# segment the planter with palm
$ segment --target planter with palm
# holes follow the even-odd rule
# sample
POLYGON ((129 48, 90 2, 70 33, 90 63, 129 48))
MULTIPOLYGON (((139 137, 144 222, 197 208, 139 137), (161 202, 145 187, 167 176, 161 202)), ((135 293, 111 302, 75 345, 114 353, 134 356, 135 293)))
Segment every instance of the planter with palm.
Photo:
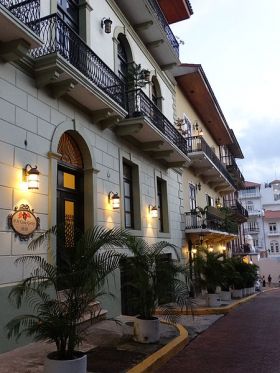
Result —
POLYGON ((216 287, 221 285, 222 281, 222 272, 223 268, 222 263, 223 254, 212 252, 210 252, 206 249, 201 249, 194 260, 195 270, 198 276, 198 280, 200 284, 201 288, 207 289, 208 297, 208 306, 218 306, 218 297, 216 293, 216 287))
MULTIPOLYGON (((125 241, 127 236, 121 229, 112 229, 108 230, 102 227, 94 227, 79 237, 75 246, 70 252, 62 271, 55 265, 50 263, 40 256, 34 255, 20 257, 15 262, 34 266, 30 276, 14 287, 10 293, 9 298, 14 301, 18 309, 24 304, 28 304, 32 311, 30 314, 24 314, 16 317, 7 324, 8 336, 18 338, 23 334, 33 337, 35 341, 41 341, 54 342, 56 346, 56 352, 52 353, 46 361, 45 372, 51 373, 58 372, 77 373, 86 372, 86 359, 76 349, 82 341, 84 329, 80 325, 84 315, 91 311, 91 305, 100 295, 104 294, 103 286, 107 276, 117 269, 122 255, 115 251, 115 246, 121 246, 125 241), (62 286, 64 290, 60 291, 62 286)), ((29 248, 34 249, 48 238, 50 234, 57 234, 57 229, 54 227, 30 243, 29 248)))
POLYGON ((129 284, 134 290, 134 296, 132 300, 134 303, 134 309, 137 310, 137 316, 134 325, 134 339, 139 342, 144 343, 154 343, 159 341, 159 319, 155 316, 157 308, 164 319, 170 322, 176 322, 178 315, 176 315, 176 307, 191 307, 191 301, 189 295, 189 287, 184 280, 178 277, 185 276, 185 268, 176 263, 172 260, 168 260, 164 255, 165 248, 176 248, 172 244, 163 241, 150 245, 145 240, 134 237, 130 237, 127 242, 127 246, 134 256, 130 262, 130 271, 134 274, 133 279, 129 284))

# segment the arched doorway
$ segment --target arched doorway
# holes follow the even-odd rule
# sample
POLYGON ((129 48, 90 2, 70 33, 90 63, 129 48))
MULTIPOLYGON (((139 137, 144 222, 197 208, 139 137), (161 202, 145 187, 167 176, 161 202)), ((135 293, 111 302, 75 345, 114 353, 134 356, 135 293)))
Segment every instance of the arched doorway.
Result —
POLYGON ((57 242, 57 262, 58 268, 63 270, 63 265, 68 259, 71 252, 74 248, 78 235, 84 231, 84 172, 83 158, 80 150, 76 142, 69 132, 65 132, 61 137, 58 146, 58 152, 61 156, 57 170, 57 225, 58 229, 57 242))

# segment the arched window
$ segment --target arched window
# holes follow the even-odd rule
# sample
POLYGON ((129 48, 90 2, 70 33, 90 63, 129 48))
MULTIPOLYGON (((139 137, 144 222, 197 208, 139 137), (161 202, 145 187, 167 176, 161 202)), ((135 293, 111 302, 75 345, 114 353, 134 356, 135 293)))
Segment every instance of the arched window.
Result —
POLYGON ((128 72, 129 64, 133 61, 131 48, 125 35, 121 33, 120 33, 117 38, 118 42, 117 47, 117 66, 116 68, 119 78, 127 84, 128 76, 128 72))
POLYGON ((152 101, 156 107, 158 107, 161 111, 162 109, 162 99, 160 87, 157 79, 156 76, 153 76, 151 82, 151 91, 152 101))

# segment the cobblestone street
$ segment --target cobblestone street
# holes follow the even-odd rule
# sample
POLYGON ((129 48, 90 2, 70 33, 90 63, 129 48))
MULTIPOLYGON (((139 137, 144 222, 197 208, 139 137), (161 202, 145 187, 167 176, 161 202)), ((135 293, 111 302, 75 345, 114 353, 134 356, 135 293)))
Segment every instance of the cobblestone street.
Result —
POLYGON ((280 367, 280 289, 264 292, 250 302, 245 304, 241 305, 224 317, 219 320, 212 326, 194 340, 182 351, 174 358, 161 368, 160 373, 175 371, 177 373, 183 372, 206 373, 239 373, 243 372, 258 373, 280 373, 280 367))

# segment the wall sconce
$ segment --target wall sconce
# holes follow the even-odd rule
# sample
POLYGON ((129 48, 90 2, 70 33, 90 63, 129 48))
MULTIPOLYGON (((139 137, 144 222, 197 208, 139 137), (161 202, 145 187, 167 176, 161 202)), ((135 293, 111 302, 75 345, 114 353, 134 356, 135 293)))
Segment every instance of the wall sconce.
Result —
POLYGON ((202 191, 201 190, 201 184, 200 181, 197 185, 196 183, 196 190, 202 191))
POLYGON ((192 252, 194 255, 197 253, 197 249, 195 248, 194 249, 193 247, 192 252))
POLYGON ((23 170, 23 181, 26 182, 27 182, 27 186, 29 190, 38 190, 39 188, 39 177, 40 173, 37 168, 37 166, 33 167, 29 164, 27 164, 23 170))
POLYGON ((193 130, 196 130, 198 133, 199 125, 198 127, 198 122, 195 122, 193 125, 193 130))
POLYGON ((146 69, 142 69, 140 73, 141 74, 140 79, 142 79, 146 82, 150 82, 150 77, 151 73, 150 71, 146 69))
POLYGON ((208 248, 209 252, 213 252, 214 250, 212 246, 211 246, 208 248))
POLYGON ((199 136, 203 136, 204 134, 202 129, 200 129, 199 132, 199 136))
POLYGON ((215 203, 217 208, 221 208, 222 206, 219 196, 217 199, 216 197, 215 203))
POLYGON ((101 21, 101 27, 103 30, 103 26, 104 28, 105 33, 110 34, 111 32, 112 20, 109 18, 104 17, 101 21))
POLYGON ((156 206, 149 205, 149 212, 151 217, 154 218, 158 218, 158 210, 156 206))
POLYGON ((119 197, 118 193, 115 193, 111 191, 110 193, 109 191, 108 197, 108 201, 112 206, 113 209, 119 209, 120 207, 120 195, 119 197))

